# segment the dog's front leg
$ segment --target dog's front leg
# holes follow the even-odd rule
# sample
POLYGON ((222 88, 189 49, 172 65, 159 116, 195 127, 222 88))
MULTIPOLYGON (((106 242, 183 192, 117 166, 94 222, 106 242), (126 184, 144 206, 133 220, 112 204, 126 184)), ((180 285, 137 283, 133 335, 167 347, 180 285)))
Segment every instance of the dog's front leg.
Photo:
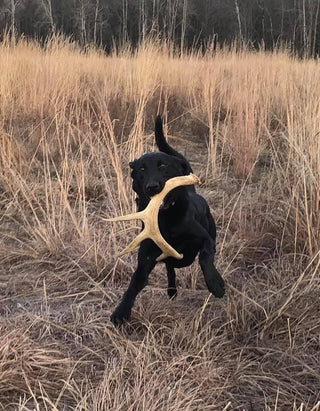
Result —
POLYGON ((147 285, 148 277, 150 273, 156 264, 156 259, 162 252, 155 246, 153 242, 149 240, 146 240, 141 243, 138 256, 138 266, 131 279, 128 289, 124 294, 120 303, 111 316, 111 321, 116 325, 120 325, 125 321, 129 320, 134 302, 139 292, 147 285))

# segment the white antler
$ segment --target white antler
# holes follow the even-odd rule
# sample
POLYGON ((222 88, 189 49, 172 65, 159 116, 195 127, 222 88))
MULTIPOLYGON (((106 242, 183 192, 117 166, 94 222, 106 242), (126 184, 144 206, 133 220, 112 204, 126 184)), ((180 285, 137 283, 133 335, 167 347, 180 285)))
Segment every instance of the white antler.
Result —
POLYGON ((174 177, 167 181, 162 191, 152 197, 147 207, 143 210, 139 212, 113 218, 109 219, 105 219, 105 221, 124 221, 136 219, 141 219, 144 223, 144 228, 136 238, 119 254, 120 256, 135 250, 138 245, 144 240, 148 238, 152 240, 162 251, 162 254, 157 259, 158 262, 168 257, 173 257, 177 259, 182 259, 183 255, 179 253, 165 241, 160 232, 158 224, 158 214, 162 203, 167 194, 173 189, 179 186, 197 184, 201 183, 199 179, 195 174, 189 174, 191 175, 174 177))

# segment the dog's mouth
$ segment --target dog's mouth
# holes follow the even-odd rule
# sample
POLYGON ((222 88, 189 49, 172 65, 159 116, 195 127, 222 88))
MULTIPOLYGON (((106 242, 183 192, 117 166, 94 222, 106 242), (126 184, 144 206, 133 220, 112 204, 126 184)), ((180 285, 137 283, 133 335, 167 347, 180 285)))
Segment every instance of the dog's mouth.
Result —
POLYGON ((165 185, 160 185, 148 187, 145 190, 146 196, 150 199, 154 196, 160 193, 165 185))
MULTIPOLYGON (((160 207, 160 210, 166 210, 173 206, 174 206, 175 202, 173 199, 165 198, 162 203, 160 207)), ((148 201, 149 204, 153 196, 150 196, 146 194, 147 195, 145 195, 148 201)))
POLYGON ((152 197, 158 194, 163 190, 164 184, 158 183, 154 183, 152 184, 148 184, 148 185, 144 187, 144 192, 146 196, 149 200, 150 201, 152 197))

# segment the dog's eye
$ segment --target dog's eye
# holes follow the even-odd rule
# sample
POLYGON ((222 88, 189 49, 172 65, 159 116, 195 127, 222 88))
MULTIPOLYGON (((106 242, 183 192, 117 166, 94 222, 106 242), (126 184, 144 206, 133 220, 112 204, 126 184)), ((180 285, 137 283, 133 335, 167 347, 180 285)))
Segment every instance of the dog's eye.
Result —
POLYGON ((159 169, 165 169, 167 166, 167 164, 162 164, 164 163, 160 164, 159 167, 158 165, 159 169))
POLYGON ((145 171, 145 167, 140 167, 139 171, 143 171, 141 172, 145 171))

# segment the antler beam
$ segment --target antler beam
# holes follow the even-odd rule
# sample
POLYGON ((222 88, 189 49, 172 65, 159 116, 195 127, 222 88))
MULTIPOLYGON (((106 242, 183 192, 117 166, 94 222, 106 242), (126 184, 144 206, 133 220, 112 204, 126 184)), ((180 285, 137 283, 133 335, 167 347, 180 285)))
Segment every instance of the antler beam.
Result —
POLYGON ((173 257, 177 259, 182 259, 183 255, 178 253, 171 245, 166 242, 160 232, 158 224, 158 218, 159 210, 164 199, 170 191, 177 187, 186 185, 199 184, 200 182, 199 178, 193 174, 189 174, 191 175, 174 177, 167 181, 162 191, 152 197, 147 207, 143 210, 139 212, 113 218, 105 219, 105 221, 115 222, 120 221, 125 221, 137 219, 144 221, 144 228, 141 232, 119 255, 121 256, 127 253, 134 251, 139 244, 144 240, 148 238, 152 240, 162 251, 162 254, 157 259, 158 262, 168 257, 173 257))

